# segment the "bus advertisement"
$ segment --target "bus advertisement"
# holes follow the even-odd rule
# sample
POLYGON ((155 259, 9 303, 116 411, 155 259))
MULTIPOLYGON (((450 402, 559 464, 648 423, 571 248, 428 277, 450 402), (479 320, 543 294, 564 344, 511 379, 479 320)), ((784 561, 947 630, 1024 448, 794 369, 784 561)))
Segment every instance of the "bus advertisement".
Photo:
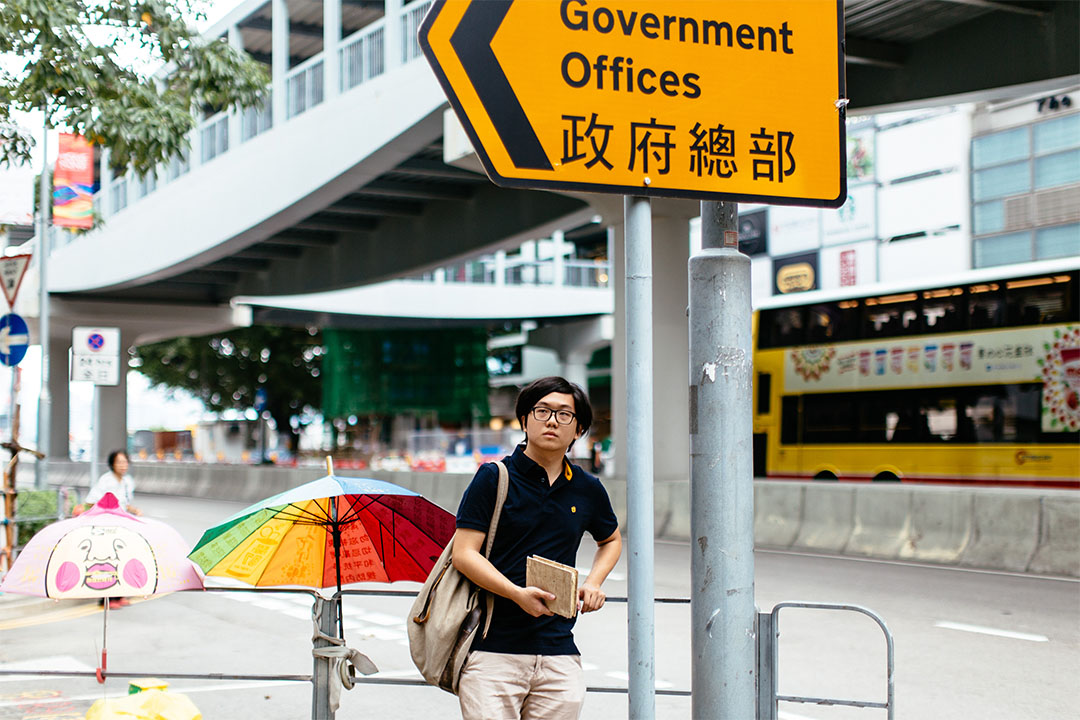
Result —
POLYGON ((755 316, 755 476, 782 479, 907 482, 1080 488, 1080 312, 1078 259, 1031 264, 1006 275, 1001 269, 976 271, 947 283, 866 288, 857 294, 816 292, 764 301, 755 316))

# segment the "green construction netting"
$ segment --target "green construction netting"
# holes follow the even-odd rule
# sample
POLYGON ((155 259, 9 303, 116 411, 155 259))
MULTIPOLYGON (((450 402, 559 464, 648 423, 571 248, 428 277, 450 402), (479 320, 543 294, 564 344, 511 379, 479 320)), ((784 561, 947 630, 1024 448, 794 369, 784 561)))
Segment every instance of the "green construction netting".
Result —
POLYGON ((465 424, 473 421, 486 422, 489 418, 486 331, 479 329, 374 331, 325 329, 323 335, 326 352, 322 366, 324 416, 336 417, 436 412, 440 422, 465 424))

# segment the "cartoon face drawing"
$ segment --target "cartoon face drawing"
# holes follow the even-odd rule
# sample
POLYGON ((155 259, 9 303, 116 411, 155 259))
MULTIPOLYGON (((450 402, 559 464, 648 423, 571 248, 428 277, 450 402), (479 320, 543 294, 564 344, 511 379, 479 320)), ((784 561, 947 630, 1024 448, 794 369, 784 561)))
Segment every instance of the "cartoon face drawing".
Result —
POLYGON ((71 531, 57 543, 50 557, 46 572, 46 587, 49 597, 57 598, 74 597, 119 597, 154 593, 157 582, 157 566, 153 550, 143 537, 130 529, 112 526, 91 525, 71 531))

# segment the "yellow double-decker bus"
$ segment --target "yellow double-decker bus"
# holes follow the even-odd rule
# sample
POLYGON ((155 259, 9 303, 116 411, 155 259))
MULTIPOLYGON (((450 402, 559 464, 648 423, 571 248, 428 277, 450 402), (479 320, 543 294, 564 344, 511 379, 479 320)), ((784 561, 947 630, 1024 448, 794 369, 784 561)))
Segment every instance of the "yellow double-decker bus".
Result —
POLYGON ((1001 269, 973 271, 937 284, 879 285, 853 292, 818 291, 771 298, 759 304, 755 318, 755 381, 754 456, 755 476, 782 479, 979 484, 1080 488, 1080 259, 1032 263, 1007 274, 1001 269))

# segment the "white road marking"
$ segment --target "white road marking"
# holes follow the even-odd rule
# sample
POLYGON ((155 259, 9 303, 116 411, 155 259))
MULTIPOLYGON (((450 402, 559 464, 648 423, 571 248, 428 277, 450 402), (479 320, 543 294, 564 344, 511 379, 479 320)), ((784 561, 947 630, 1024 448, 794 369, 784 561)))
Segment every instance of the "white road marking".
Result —
POLYGON ((0 663, 0 669, 7 671, 26 670, 28 675, 8 675, 0 676, 0 682, 21 681, 37 677, 34 673, 40 670, 86 672, 92 672, 95 668, 82 662, 71 656, 52 656, 22 661, 16 661, 4 663, 0 663))
POLYGON ((934 625, 941 628, 975 633, 1014 639, 1026 640, 1036 642, 1047 642, 1049 637, 1042 635, 1016 632, 987 627, 946 621, 937 621, 934 625))

